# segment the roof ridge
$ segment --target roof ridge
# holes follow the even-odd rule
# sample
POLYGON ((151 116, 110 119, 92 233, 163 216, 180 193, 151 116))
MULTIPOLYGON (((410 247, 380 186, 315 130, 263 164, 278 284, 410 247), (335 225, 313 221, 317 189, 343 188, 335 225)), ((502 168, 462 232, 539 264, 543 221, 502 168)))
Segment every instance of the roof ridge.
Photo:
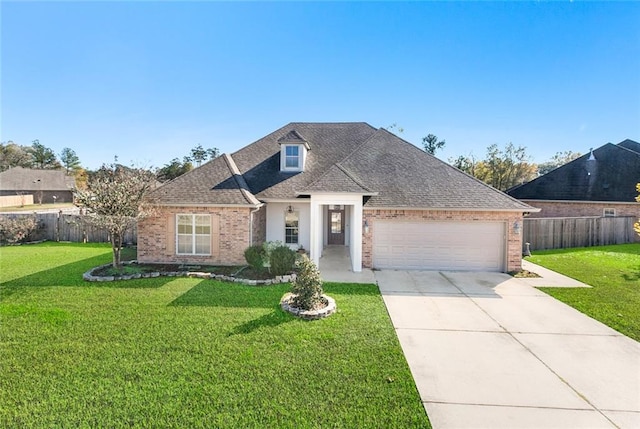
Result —
POLYGON ((226 164, 234 179, 237 184, 240 191, 247 202, 252 204, 257 205, 261 204, 259 200, 248 190, 248 186, 244 177, 240 172, 232 157, 228 153, 223 153, 222 156, 226 164))
POLYGON ((336 162, 334 165, 344 173, 355 183, 362 188, 368 191, 372 192, 371 188, 368 188, 370 187, 364 185, 360 179, 355 177, 355 175, 351 172, 339 162, 336 162))

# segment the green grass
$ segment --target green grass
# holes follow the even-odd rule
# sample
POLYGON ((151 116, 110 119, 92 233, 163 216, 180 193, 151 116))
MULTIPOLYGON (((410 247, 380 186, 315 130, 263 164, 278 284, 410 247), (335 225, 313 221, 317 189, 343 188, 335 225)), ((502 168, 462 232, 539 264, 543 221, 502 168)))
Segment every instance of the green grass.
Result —
POLYGON ((592 288, 540 288, 545 292, 635 340, 640 341, 640 244, 619 245, 542 251, 537 252, 528 260, 593 286, 592 288))
POLYGON ((289 288, 285 285, 258 288, 191 278, 156 278, 107 283, 82 282, 82 272, 111 260, 110 248, 102 245, 44 243, 39 245, 0 248, 0 427, 199 427, 384 428, 429 427, 429 423, 376 285, 325 284, 326 292, 337 300, 339 311, 327 319, 311 322, 301 321, 279 310, 278 300, 289 288))

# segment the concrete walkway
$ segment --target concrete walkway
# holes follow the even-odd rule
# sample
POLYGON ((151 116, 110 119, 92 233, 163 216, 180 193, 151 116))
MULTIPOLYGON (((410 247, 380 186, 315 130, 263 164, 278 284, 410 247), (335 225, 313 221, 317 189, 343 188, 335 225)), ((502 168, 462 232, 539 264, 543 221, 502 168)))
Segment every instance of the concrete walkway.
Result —
POLYGON ((339 245, 328 246, 323 249, 323 253, 319 261, 319 268, 321 275, 322 281, 333 282, 356 283, 371 283, 375 284, 376 280, 372 270, 363 268, 361 272, 353 272, 351 268, 351 261, 348 247, 339 245))
POLYGON ((422 400, 434 428, 640 428, 640 344, 539 291, 525 281, 497 273, 377 271, 375 275, 422 400))

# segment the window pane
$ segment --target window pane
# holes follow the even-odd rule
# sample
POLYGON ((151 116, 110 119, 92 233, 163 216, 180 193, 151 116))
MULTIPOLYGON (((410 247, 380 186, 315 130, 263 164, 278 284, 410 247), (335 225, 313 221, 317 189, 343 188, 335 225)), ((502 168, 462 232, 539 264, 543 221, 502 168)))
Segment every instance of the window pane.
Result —
POLYGON ((285 166, 289 168, 298 168, 299 166, 299 158, 297 157, 291 157, 287 156, 285 160, 285 166))
POLYGON ((297 158, 299 153, 299 147, 297 146, 286 146, 285 150, 285 154, 288 158, 288 156, 293 156, 297 158))
POLYGON ((193 253, 192 240, 192 236, 190 235, 178 235, 178 253, 183 254, 189 254, 193 253))
POLYGON ((196 247, 195 252, 198 254, 209 254, 210 252, 210 236, 206 235, 207 236, 196 236, 196 247))
POLYGON ((332 212, 331 215, 331 233, 341 233, 342 231, 341 218, 341 213, 339 212, 332 212))
POLYGON ((178 226, 177 229, 179 234, 190 234, 192 231, 192 217, 188 215, 178 215, 177 222, 178 226))

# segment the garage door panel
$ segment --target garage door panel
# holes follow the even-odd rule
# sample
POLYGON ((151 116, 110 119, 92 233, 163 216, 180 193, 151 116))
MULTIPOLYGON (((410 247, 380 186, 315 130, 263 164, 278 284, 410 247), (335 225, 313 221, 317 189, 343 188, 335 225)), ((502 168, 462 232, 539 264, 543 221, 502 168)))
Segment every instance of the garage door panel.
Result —
POLYGON ((504 236, 505 224, 501 222, 440 222, 428 221, 422 222, 378 221, 375 226, 373 249, 373 264, 375 268, 422 269, 455 270, 482 270, 503 271, 505 241, 504 236))

